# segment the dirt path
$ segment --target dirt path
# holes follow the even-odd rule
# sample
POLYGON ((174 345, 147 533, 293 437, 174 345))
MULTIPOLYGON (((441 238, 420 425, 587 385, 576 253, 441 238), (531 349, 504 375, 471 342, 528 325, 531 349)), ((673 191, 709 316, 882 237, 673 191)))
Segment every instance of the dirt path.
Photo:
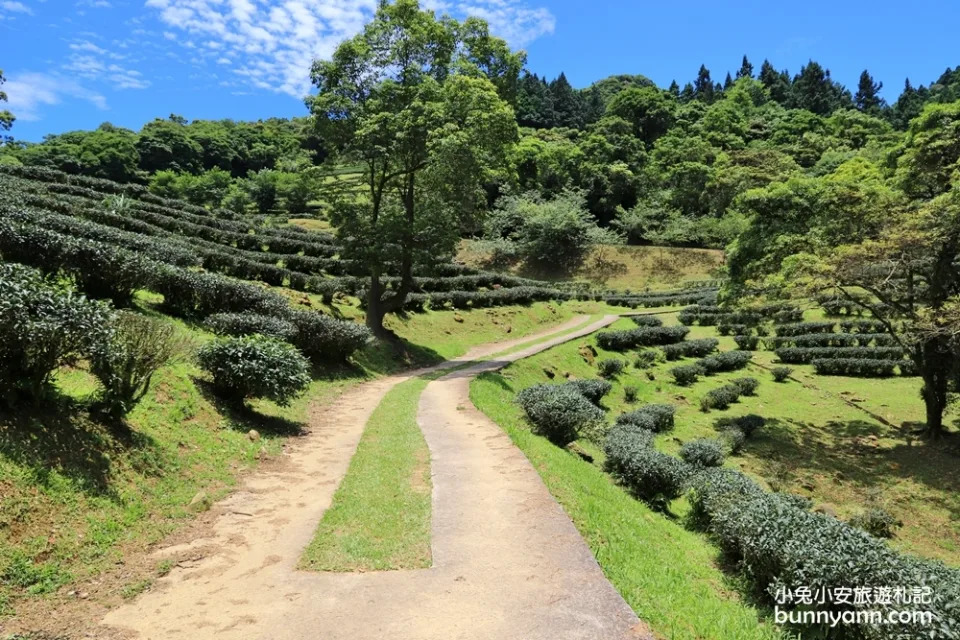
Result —
POLYGON ((398 640, 509 638, 528 639, 643 637, 631 610, 609 584, 573 525, 550 495, 531 466, 500 429, 474 409, 467 395, 469 380, 475 375, 596 330, 617 318, 611 315, 582 329, 495 360, 479 362, 432 382, 423 394, 418 419, 431 450, 433 477, 433 569, 357 574, 296 572, 296 564, 347 470, 366 423, 377 404, 395 384, 428 371, 449 368, 498 353, 527 342, 572 329, 588 319, 582 316, 539 334, 479 347, 462 357, 430 368, 363 384, 311 416, 311 432, 277 470, 252 475, 239 490, 214 507, 218 513, 210 537, 162 550, 157 557, 186 558, 150 592, 106 615, 104 624, 143 639, 187 638, 360 640, 386 638, 398 640))

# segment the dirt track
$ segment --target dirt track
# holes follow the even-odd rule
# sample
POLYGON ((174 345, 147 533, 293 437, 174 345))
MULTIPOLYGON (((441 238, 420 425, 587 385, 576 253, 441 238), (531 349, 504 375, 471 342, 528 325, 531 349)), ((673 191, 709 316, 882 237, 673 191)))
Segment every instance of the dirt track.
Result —
POLYGON ((360 640, 386 638, 393 640, 514 639, 604 639, 650 637, 627 605, 608 582, 572 523, 551 496, 530 463, 501 430, 473 407, 468 398, 469 379, 481 372, 495 369, 559 343, 591 332, 617 319, 612 315, 566 336, 556 337, 498 359, 477 361, 521 344, 569 330, 588 320, 582 316, 538 335, 479 347, 464 356, 430 369, 437 370, 472 363, 430 383, 421 397, 418 419, 430 449, 433 481, 433 568, 423 570, 352 574, 297 572, 296 565, 346 471, 370 414, 390 388, 426 369, 363 384, 311 417, 311 432, 278 469, 250 476, 242 488, 214 507, 217 515, 211 536, 162 550, 157 556, 198 557, 194 563, 182 563, 150 592, 106 615, 104 624, 142 639, 188 638, 360 640))

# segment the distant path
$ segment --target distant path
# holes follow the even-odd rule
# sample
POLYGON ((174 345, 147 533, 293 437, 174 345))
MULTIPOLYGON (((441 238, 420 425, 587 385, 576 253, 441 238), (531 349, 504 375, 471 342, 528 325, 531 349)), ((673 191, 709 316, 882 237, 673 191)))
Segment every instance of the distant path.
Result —
POLYGON ((586 544, 524 456, 501 430, 473 407, 468 398, 469 381, 476 375, 590 333, 615 321, 620 316, 608 316, 583 328, 493 360, 477 362, 428 384, 421 398, 418 420, 430 448, 433 479, 433 569, 345 574, 296 571, 296 566, 347 470, 366 423, 378 403, 393 386, 411 377, 458 366, 543 338, 568 331, 589 320, 583 315, 538 334, 478 347, 462 357, 428 368, 363 384, 311 415, 311 434, 292 450, 278 469, 255 474, 238 491, 216 505, 217 517, 208 537, 161 551, 160 556, 185 559, 150 592, 108 614, 103 622, 132 638, 152 639, 363 640, 463 640, 504 639, 529 640, 648 638, 632 611, 605 578, 586 544))

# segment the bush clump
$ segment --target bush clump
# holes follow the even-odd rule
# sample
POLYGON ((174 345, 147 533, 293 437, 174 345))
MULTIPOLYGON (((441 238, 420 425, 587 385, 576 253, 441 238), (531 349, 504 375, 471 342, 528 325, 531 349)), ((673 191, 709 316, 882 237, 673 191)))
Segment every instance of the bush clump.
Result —
POLYGON ((666 432, 672 430, 675 424, 675 406, 666 404, 648 404, 635 410, 619 415, 615 423, 619 425, 627 424, 656 433, 666 432))
POLYGON ((790 377, 794 370, 790 367, 784 366, 776 366, 771 369, 771 373, 775 382, 781 383, 786 381, 790 377))
POLYGON ((608 394, 612 388, 612 384, 605 380, 580 379, 567 382, 564 386, 571 388, 585 397, 593 404, 599 407, 601 402, 602 398, 608 394))
POLYGON ((315 311, 304 311, 298 310, 287 313, 286 319, 296 327, 296 334, 292 342, 314 363, 329 362, 344 362, 356 351, 364 347, 372 338, 372 332, 365 326, 355 322, 340 320, 315 311))
POLYGON ((898 520, 886 510, 880 507, 871 507, 851 517, 848 522, 852 526, 863 530, 871 535, 879 538, 890 539, 894 537, 896 529, 902 526, 902 522, 898 520))
POLYGON ((290 342, 297 335, 297 329, 291 322, 272 316, 249 313, 222 313, 212 315, 205 319, 205 323, 215 334, 226 336, 242 336, 258 334, 290 342))
POLYGON ((759 385, 759 381, 755 378, 749 377, 744 377, 742 378, 737 378, 732 380, 731 383, 739 388, 741 395, 748 396, 754 396, 759 385))
POLYGON ((631 404, 637 402, 639 390, 637 386, 633 385, 628 385, 624 387, 624 399, 626 402, 631 404))
POLYGON ((639 327, 658 327, 662 326, 662 319, 656 316, 650 315, 638 315, 632 317, 632 321, 639 327))
POLYGON ((293 346, 278 340, 259 335, 224 338, 205 344, 197 354, 199 365, 212 376, 215 390, 225 397, 238 402, 249 398, 267 398, 282 406, 286 405, 303 393, 311 382, 309 361, 293 346))
POLYGON ((703 338, 694 340, 684 341, 669 345, 665 345, 661 347, 665 357, 668 360, 675 360, 685 357, 703 357, 715 351, 719 343, 718 339, 712 338, 703 338))
POLYGON ((604 413, 576 389, 566 385, 553 385, 541 384, 526 388, 517 394, 516 401, 524 411, 535 432, 546 437, 559 446, 565 446, 576 440, 581 430, 588 428, 594 423, 603 421, 604 413))
POLYGON ((599 373, 603 378, 614 378, 621 373, 622 373, 625 367, 625 363, 622 359, 616 358, 611 358, 607 359, 604 359, 597 362, 599 373))
POLYGON ((740 387, 734 384, 727 384, 710 391, 701 398, 701 410, 707 412, 713 409, 722 410, 726 409, 738 400, 741 394, 740 387))
POLYGON ((20 265, 0 263, 0 396, 5 396, 9 404, 15 404, 18 395, 22 395, 35 401, 41 397, 50 380, 51 375, 60 367, 87 356, 110 338, 113 315, 109 307, 103 303, 89 300, 71 290, 43 277, 37 270, 20 265))
POLYGON ((759 336, 751 335, 734 335, 734 340, 740 350, 750 351, 754 351, 758 349, 759 341, 760 340, 759 336))
POLYGON ((669 501, 679 497, 684 491, 690 472, 689 468, 681 460, 658 451, 652 445, 652 434, 642 429, 637 429, 625 424, 614 426, 607 437, 604 448, 606 459, 605 463, 607 471, 639 498, 660 509, 665 509, 669 501))
POLYGON ((93 350, 90 360, 91 372, 96 376, 102 385, 101 407, 109 414, 116 418, 122 417, 131 411, 149 390, 153 376, 159 369, 172 361, 185 350, 185 342, 179 338, 173 325, 130 312, 123 312, 116 318, 110 337, 93 350))
POLYGON ((718 467, 722 465, 726 456, 724 443, 716 439, 702 438, 685 443, 681 448, 679 453, 681 458, 689 464, 699 467, 718 467))
POLYGON ((701 366, 692 364, 690 365, 680 365, 669 370, 676 383, 681 386, 688 386, 696 382, 700 376, 704 374, 706 370, 701 366))
POLYGON ((684 326, 674 326, 664 327, 639 327, 635 329, 605 331, 597 334, 597 345, 607 351, 623 351, 638 347, 651 346, 659 346, 681 342, 689 332, 689 328, 684 326))
POLYGON ((664 354, 661 350, 649 348, 640 350, 636 355, 634 363, 635 367, 639 369, 648 369, 664 359, 664 354))

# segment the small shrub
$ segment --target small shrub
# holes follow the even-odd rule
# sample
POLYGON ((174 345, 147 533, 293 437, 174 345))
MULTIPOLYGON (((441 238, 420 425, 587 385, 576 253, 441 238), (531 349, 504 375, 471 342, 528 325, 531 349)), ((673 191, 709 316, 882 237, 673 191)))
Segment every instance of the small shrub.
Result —
POLYGON ((622 373, 625 367, 625 362, 618 358, 609 358, 597 362, 597 365, 600 375, 605 378, 613 378, 622 373))
POLYGON ((876 537, 881 538, 889 539, 894 537, 896 529, 902 526, 902 522, 898 521, 894 516, 884 509, 880 507, 873 507, 853 516, 848 522, 851 526, 859 528, 876 537))
POLYGON ((699 467, 717 467, 722 466, 725 458, 725 448, 724 443, 716 439, 702 438, 685 443, 681 448, 679 453, 681 458, 689 464, 699 467))
POLYGON ((647 369, 664 360, 664 354, 660 349, 644 349, 638 352, 634 364, 637 369, 647 369))
POLYGON ((638 387, 632 385, 628 385, 624 387, 624 398, 626 402, 631 404, 636 402, 638 397, 638 387))
POLYGON ((659 317, 651 315, 638 315, 631 318, 636 325, 642 327, 657 327, 662 326, 662 321, 659 317))
POLYGON ((701 398, 701 410, 706 412, 712 409, 724 410, 739 399, 740 395, 740 388, 733 384, 728 384, 721 387, 711 390, 701 398))
POLYGON ((780 383, 784 382, 790 377, 794 370, 790 367, 784 366, 777 366, 773 368, 772 367, 771 371, 774 381, 780 383))
POLYGON ((219 335, 234 336, 242 336, 259 334, 290 342, 297 334, 297 329, 291 322, 272 316, 248 313, 223 313, 212 315, 206 318, 205 323, 213 332, 219 335))
POLYGON ((674 344, 661 346, 661 348, 667 360, 675 360, 685 357, 703 357, 715 351, 719 343, 718 339, 710 338, 706 338, 679 342, 674 344))
POLYGON ((593 404, 599 407, 603 397, 607 395, 612 387, 610 382, 603 380, 596 380, 585 379, 581 380, 571 380, 564 385, 573 389, 588 399, 593 404))
POLYGON ((124 312, 118 316, 114 325, 112 335, 97 348, 90 359, 91 371, 103 385, 101 403, 106 412, 115 417, 126 415, 142 399, 149 389, 154 374, 160 369, 182 353, 185 347, 184 341, 178 338, 172 325, 134 313, 124 312))
POLYGON ((340 320, 315 311, 291 311, 286 318, 296 327, 296 335, 293 342, 313 363, 330 362, 344 362, 356 351, 364 347, 372 338, 372 333, 366 326, 350 321, 340 320))
POLYGON ((761 416, 754 414, 748 414, 733 419, 733 426, 742 432, 747 438, 751 438, 755 433, 766 425, 766 419, 761 416))
POLYGON ((741 451, 747 440, 746 436, 740 428, 732 427, 724 430, 721 434, 721 440, 727 447, 731 455, 736 455, 741 451))
POLYGON ((746 396, 751 396, 755 395, 756 390, 759 386, 759 382, 757 379, 750 377, 746 377, 742 378, 737 378, 731 381, 731 383, 740 389, 740 394, 746 396))
POLYGON ((705 371, 701 366, 695 365, 683 365, 669 369, 676 383, 681 386, 687 386, 693 384, 705 371))
POLYGON ((288 404, 305 391, 311 381, 309 361, 293 346, 275 339, 254 334, 254 336, 225 338, 204 345, 198 353, 198 362, 213 378, 214 388, 225 397, 238 401, 250 398, 267 398, 282 406, 288 404))
POLYGON ((759 336, 751 335, 734 335, 734 340, 739 349, 749 351, 757 350, 759 342, 759 336))
POLYGON ((546 437, 559 446, 565 446, 577 439, 579 432, 595 422, 603 421, 605 413, 574 388, 564 385, 548 385, 542 384, 526 388, 517 394, 516 401, 525 412, 535 432, 546 437))
POLYGON ((643 430, 638 430, 625 423, 611 428, 604 447, 606 458, 606 469, 636 496, 661 509, 665 509, 669 501, 679 497, 685 489, 689 475, 689 469, 681 460, 658 451, 652 445, 652 434, 643 430))
POLYGON ((675 406, 666 404, 649 404, 635 410, 620 415, 616 420, 616 424, 628 424, 657 433, 672 430, 675 424, 675 406))

